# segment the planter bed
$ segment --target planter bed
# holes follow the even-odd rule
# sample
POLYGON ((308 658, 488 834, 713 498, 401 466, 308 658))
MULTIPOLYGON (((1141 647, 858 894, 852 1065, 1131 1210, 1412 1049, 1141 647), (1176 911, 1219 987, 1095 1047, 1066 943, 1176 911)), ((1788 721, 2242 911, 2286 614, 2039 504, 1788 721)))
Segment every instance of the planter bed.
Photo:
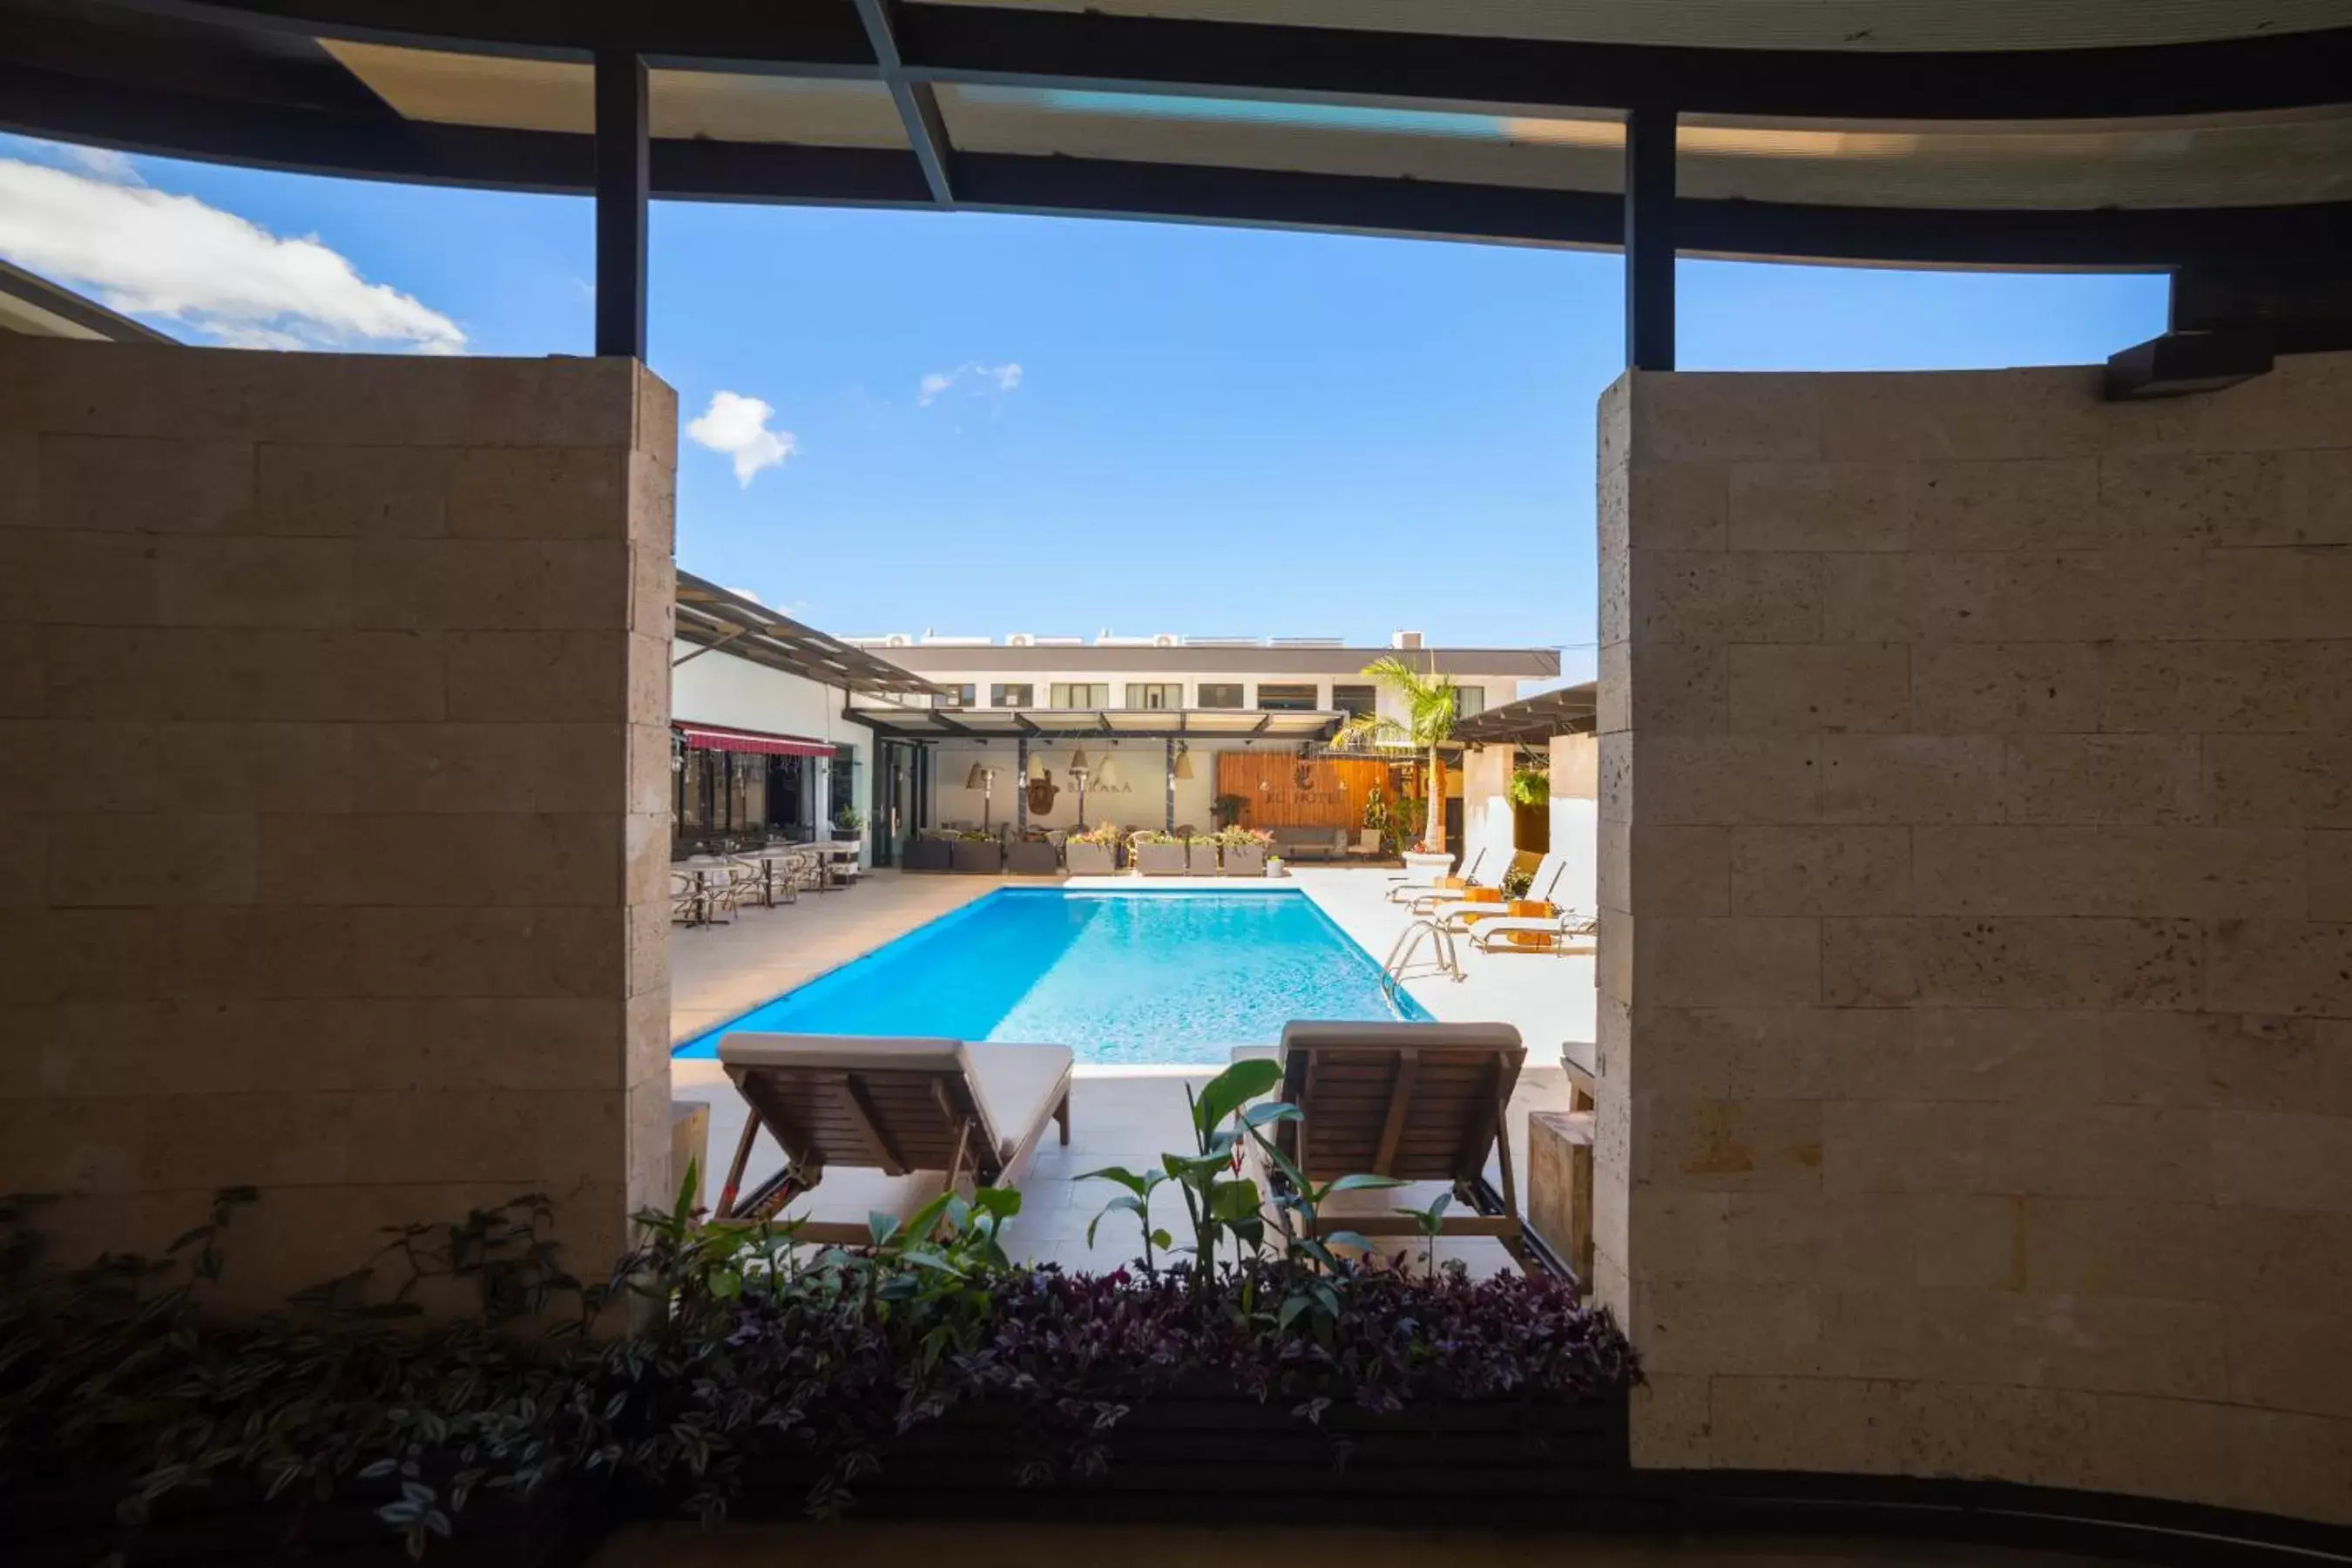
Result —
MULTIPOLYGON (((163 1497, 148 1521, 126 1538, 117 1517, 120 1489, 69 1486, 0 1496, 0 1559, 14 1568, 86 1568, 123 1546, 125 1563, 243 1563, 290 1560, 328 1568, 390 1568, 412 1563, 399 1536, 383 1522, 375 1510, 400 1495, 396 1488, 379 1481, 355 1487, 350 1496, 325 1501, 268 1501, 252 1487, 234 1483, 163 1497)), ((626 1512, 650 1517, 653 1510, 614 1506, 623 1489, 572 1484, 549 1486, 530 1498, 478 1492, 453 1518, 453 1534, 429 1542, 425 1562, 455 1568, 531 1568, 580 1562, 626 1512)))
POLYGON ((952 868, 952 846, 945 840, 918 838, 907 844, 900 868, 908 872, 947 872, 952 868))
POLYGON ((1053 876, 1061 873, 1060 858, 1054 845, 1045 840, 1025 840, 1015 842, 1007 847, 1005 869, 1009 874, 1025 876, 1053 876))
POLYGON ((1067 871, 1072 876, 1093 875, 1106 876, 1116 874, 1118 868, 1117 847, 1111 845, 1069 841, 1065 845, 1065 861, 1067 871))
POLYGON ((996 840, 981 841, 957 840, 951 843, 951 870, 957 874, 978 875, 999 875, 1003 870, 1003 849, 996 840))
POLYGON ((1240 847, 1228 846, 1223 851, 1223 871, 1224 876, 1264 878, 1266 870, 1266 849, 1262 847, 1240 847))
POLYGON ((1141 843, 1132 847, 1133 864, 1137 871, 1143 876, 1181 876, 1188 873, 1190 866, 1186 847, 1181 844, 1141 843))

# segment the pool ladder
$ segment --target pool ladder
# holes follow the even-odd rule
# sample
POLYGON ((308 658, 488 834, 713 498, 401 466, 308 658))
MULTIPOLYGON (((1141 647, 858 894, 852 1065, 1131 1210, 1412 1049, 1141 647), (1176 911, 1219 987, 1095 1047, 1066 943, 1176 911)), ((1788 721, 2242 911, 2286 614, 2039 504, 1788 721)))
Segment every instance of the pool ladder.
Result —
POLYGON ((1429 963, 1435 973, 1443 973, 1459 983, 1464 977, 1452 933, 1435 920, 1424 918, 1415 921, 1400 933, 1381 968, 1382 990, 1392 1010, 1403 1016, 1398 997, 1399 986, 1425 942, 1429 948, 1429 963))

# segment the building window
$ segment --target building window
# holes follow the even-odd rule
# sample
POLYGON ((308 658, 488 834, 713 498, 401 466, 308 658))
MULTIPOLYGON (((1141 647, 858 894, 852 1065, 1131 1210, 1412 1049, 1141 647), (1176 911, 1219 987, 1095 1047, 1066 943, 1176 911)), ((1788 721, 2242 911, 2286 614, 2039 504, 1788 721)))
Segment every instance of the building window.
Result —
POLYGON ((1182 707, 1182 687, 1181 683, 1145 683, 1129 682, 1126 687, 1126 705, 1129 709, 1160 710, 1177 710, 1182 707))
POLYGON ((970 708, 974 705, 975 687, 971 682, 959 685, 950 685, 945 688, 946 694, 937 700, 936 706, 945 708, 970 708))
POLYGON ((1341 685, 1336 683, 1333 688, 1333 708, 1354 716, 1373 716, 1377 710, 1377 687, 1370 684, 1341 685))
POLYGON ((1029 683, 996 683, 992 686, 991 706, 996 708, 1030 708, 1034 706, 1034 687, 1029 683))
POLYGON ((1486 691, 1482 686, 1456 687, 1455 714, 1457 718, 1466 719, 1482 713, 1486 708, 1486 691))
POLYGON ((1262 683, 1257 687, 1258 709, 1265 710, 1316 710, 1318 704, 1318 688, 1312 684, 1289 684, 1262 683))
POLYGON ((1110 689, 1108 683, 1066 683, 1055 682, 1049 686, 1049 706, 1055 710, 1097 710, 1108 708, 1110 704, 1110 689))
POLYGON ((1198 688, 1198 706, 1203 709, 1226 709, 1238 710, 1244 707, 1244 687, 1238 683, 1213 683, 1202 682, 1198 688))

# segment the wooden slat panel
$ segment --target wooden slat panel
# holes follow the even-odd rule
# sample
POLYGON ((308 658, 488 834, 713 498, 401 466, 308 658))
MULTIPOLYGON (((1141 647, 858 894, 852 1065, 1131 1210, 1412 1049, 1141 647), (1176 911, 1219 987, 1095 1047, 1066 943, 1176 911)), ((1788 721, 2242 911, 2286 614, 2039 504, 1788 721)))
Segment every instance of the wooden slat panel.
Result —
POLYGON ((1394 807, 1400 792, 1391 776, 1391 764, 1381 760, 1329 759, 1305 762, 1284 752, 1226 751, 1217 756, 1217 793, 1243 797, 1243 823, 1257 828, 1289 826, 1360 828, 1369 793, 1379 789, 1394 807))

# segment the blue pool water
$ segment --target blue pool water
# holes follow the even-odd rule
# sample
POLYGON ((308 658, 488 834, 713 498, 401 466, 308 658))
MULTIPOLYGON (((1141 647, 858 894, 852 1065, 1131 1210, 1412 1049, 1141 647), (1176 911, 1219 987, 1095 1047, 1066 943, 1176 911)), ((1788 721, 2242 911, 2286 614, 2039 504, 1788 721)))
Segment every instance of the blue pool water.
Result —
MULTIPOLYGON (((1377 963, 1303 894, 1293 889, 1250 891, 1081 892, 1045 889, 1004 889, 990 894, 677 1048, 679 1057, 712 1057, 720 1036, 738 1031, 923 1037, 1062 1043, 1091 1063, 1223 1063, 1235 1045, 1270 1045, 1294 1018, 1370 1020, 1396 1017, 1382 993, 1377 963)), ((1429 1015, 1400 992, 1403 1016, 1424 1020, 1429 1015)))

